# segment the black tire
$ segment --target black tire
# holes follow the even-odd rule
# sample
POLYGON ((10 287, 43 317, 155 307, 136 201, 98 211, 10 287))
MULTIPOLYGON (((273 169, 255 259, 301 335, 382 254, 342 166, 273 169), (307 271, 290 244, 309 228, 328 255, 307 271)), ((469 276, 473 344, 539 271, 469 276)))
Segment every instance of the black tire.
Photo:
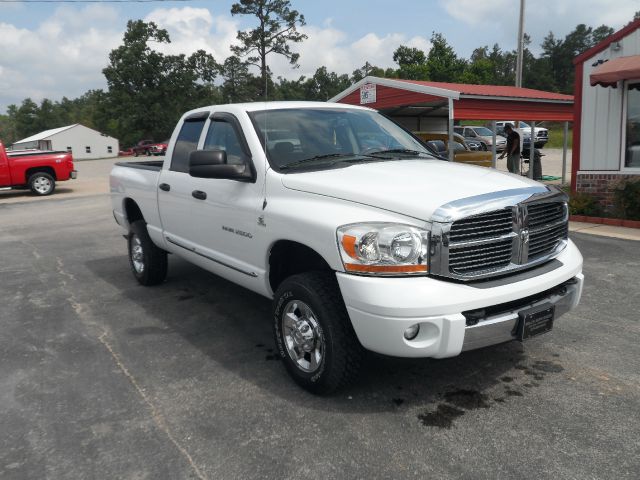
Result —
POLYGON ((149 149, 148 148, 145 152, 146 156, 151 156, 151 153, 149 149))
MULTIPOLYGON (((357 378, 365 351, 358 340, 349 318, 333 272, 309 272, 291 276, 282 282, 275 293, 273 303, 273 328, 277 352, 291 377, 302 387, 315 394, 328 394, 348 385, 357 378), (292 356, 291 350, 299 348, 293 341, 294 333, 290 328, 288 336, 285 332, 285 317, 287 312, 295 311, 298 306, 298 310, 309 308, 315 324, 311 329, 314 339, 312 344, 316 346, 321 345, 321 357, 313 370, 303 368, 292 356), (288 343, 287 338, 292 342, 288 343)), ((298 320, 306 318, 308 327, 312 322, 304 315, 293 314, 298 320)), ((306 362, 307 354, 311 357, 314 353, 305 352, 299 361, 306 362)), ((296 330, 299 336, 304 329, 304 324, 300 330, 296 330)))
POLYGON ((37 195, 41 196, 45 196, 50 195, 54 192, 55 188, 55 179, 50 174, 43 172, 36 172, 29 177, 28 185, 32 192, 37 195))
POLYGON ((130 232, 128 236, 128 251, 129 261, 133 275, 140 284, 147 286, 157 285, 163 282, 166 278, 168 266, 167 252, 154 244, 149 236, 144 220, 137 220, 130 225, 130 232))
POLYGON ((138 151, 136 150, 135 149, 133 153, 134 157, 138 157, 139 155, 138 151))

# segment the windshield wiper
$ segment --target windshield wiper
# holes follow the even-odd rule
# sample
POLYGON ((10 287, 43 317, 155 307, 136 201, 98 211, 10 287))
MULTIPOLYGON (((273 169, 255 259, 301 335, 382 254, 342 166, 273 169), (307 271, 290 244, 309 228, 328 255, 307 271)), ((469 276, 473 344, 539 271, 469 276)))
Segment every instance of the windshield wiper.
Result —
POLYGON ((384 154, 391 153, 389 154, 398 153, 411 155, 415 155, 428 154, 427 152, 422 152, 414 150, 408 149, 403 149, 401 148, 399 149, 380 150, 374 151, 370 151, 366 153, 369 155, 375 155, 384 154))
POLYGON ((350 158, 358 156, 358 154, 350 153, 332 153, 328 154, 319 155, 312 157, 295 161, 285 165, 279 166, 280 170, 284 170, 288 169, 293 168, 320 160, 332 158, 350 158))

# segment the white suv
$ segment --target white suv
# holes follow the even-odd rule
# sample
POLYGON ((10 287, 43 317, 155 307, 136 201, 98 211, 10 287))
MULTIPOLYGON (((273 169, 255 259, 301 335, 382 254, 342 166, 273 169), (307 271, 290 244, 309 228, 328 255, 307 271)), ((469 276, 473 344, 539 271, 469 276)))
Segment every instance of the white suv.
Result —
MULTIPOLYGON (((541 148, 548 142, 549 138, 549 134, 548 129, 541 127, 535 127, 534 131, 535 135, 534 144, 535 148, 541 148)), ((500 121, 496 122, 496 132, 501 134, 504 132, 504 128, 506 124, 510 124, 515 127, 516 121, 508 120, 510 121, 500 121)), ((525 138, 530 138, 531 126, 525 122, 521 121, 519 123, 519 128, 524 134, 525 138)))

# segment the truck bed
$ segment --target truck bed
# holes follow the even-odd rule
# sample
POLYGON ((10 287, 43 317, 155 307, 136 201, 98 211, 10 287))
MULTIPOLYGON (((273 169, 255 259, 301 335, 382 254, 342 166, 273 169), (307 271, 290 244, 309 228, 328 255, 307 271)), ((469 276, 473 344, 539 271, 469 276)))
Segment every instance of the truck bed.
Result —
POLYGON ((160 171, 162 169, 163 161, 161 160, 154 160, 150 161, 144 161, 122 162, 117 162, 116 165, 124 167, 139 169, 156 171, 160 171))

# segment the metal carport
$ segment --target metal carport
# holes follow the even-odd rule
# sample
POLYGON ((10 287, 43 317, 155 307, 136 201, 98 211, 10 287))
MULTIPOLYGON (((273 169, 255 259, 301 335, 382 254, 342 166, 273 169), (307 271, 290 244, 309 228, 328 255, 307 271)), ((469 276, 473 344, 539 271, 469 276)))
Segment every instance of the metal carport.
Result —
MULTIPOLYGON (((446 122, 446 127, 453 142, 453 120, 490 120, 494 122, 498 120, 515 119, 531 122, 532 138, 535 138, 534 131, 536 121, 565 121, 563 163, 563 184, 565 179, 568 123, 573 120, 573 96, 538 90, 509 86, 465 84, 412 80, 392 79, 367 76, 328 101, 357 105, 362 105, 379 110, 412 130, 422 130, 425 125, 430 128, 442 121, 446 122)), ((495 139, 493 145, 493 163, 494 169, 496 164, 495 139)), ((450 161, 454 153, 450 148, 450 161)))

